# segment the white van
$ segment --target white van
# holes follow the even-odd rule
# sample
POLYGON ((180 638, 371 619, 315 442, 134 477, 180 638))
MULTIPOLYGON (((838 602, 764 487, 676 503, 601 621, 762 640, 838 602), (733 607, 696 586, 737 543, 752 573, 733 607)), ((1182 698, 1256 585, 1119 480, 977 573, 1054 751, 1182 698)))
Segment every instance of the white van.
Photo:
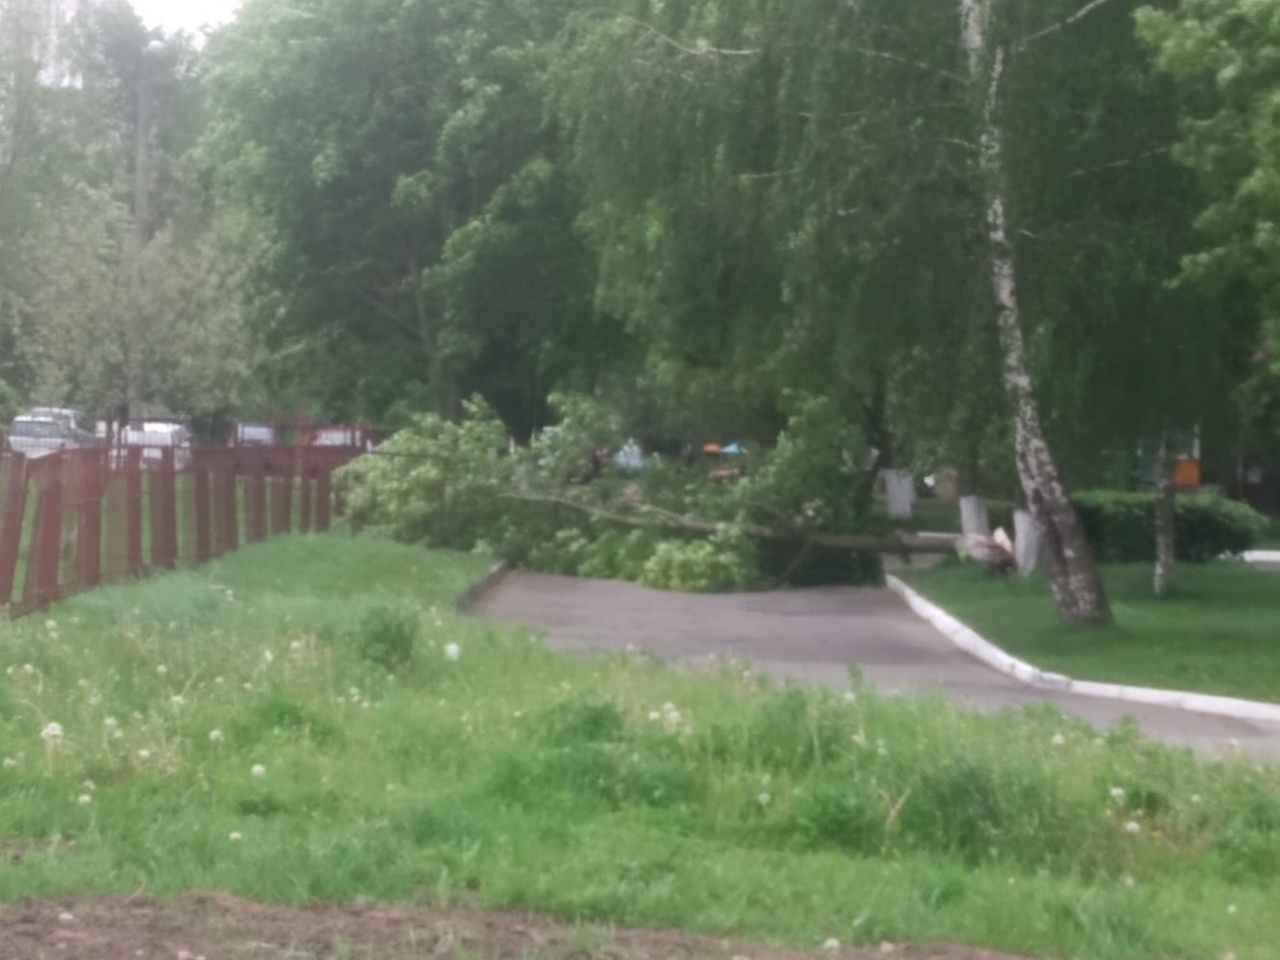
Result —
POLYGON ((16 417, 10 425, 8 433, 8 445, 10 449, 29 458, 35 458, 63 450, 73 449, 92 445, 92 437, 77 429, 74 419, 42 412, 34 412, 16 417))

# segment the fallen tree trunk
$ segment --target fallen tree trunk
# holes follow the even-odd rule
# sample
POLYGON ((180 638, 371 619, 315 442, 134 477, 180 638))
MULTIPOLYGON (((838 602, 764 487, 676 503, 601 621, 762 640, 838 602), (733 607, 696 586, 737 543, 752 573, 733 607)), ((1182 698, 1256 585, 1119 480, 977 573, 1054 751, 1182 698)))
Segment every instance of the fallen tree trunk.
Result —
MULTIPOLYGON (((737 525, 746 535, 754 538, 799 544, 810 547, 823 547, 892 554, 945 554, 955 550, 955 537, 921 537, 917 535, 896 535, 884 536, 845 534, 771 527, 749 523, 737 525)), ((605 521, 638 528, 653 527, 679 532, 714 534, 727 524, 688 517, 648 505, 636 504, 632 513, 621 513, 568 498, 545 494, 512 494, 503 494, 506 499, 565 507, 605 521)))

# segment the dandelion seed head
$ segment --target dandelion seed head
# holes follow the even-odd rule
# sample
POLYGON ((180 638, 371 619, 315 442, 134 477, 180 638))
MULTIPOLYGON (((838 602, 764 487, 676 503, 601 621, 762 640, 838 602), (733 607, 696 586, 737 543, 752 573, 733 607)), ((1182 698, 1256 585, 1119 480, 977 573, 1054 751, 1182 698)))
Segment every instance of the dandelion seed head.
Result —
POLYGON ((451 661, 457 661, 460 656, 460 648, 458 644, 454 643, 445 644, 444 651, 444 656, 451 661))
POLYGON ((116 729, 118 726, 118 722, 115 717, 109 716, 104 719, 104 726, 109 729, 116 729))
POLYGON ((58 722, 50 722, 45 725, 40 734, 41 738, 49 742, 53 742, 60 741, 63 736, 63 728, 58 722))
POLYGON ((274 655, 271 650, 264 650, 262 657, 264 663, 269 664, 273 663, 274 659, 274 655))
POLYGON ((290 650, 295 653, 300 652, 303 646, 300 640, 295 640, 290 643, 290 650))
POLYGON ((92 796, 86 793, 78 796, 77 803, 82 806, 89 805, 92 801, 92 796))
POLYGON ((1237 913, 1237 907, 1234 903, 1227 906, 1227 912, 1229 915, 1233 915, 1237 913))
POLYGON ((1130 888, 1134 887, 1136 882, 1134 876, 1127 874, 1121 877, 1121 881, 1123 885, 1130 888))
POLYGON ((1113 786, 1108 793, 1113 800, 1119 801, 1124 799, 1125 793, 1124 789, 1118 786, 1113 786))
POLYGON ((219 729, 212 729, 209 734, 209 740, 212 742, 221 742, 224 738, 223 732, 219 729))
POLYGON ((762 807, 767 807, 771 802, 771 796, 766 792, 761 792, 757 798, 757 803, 762 807))
POLYGON ((11 757, 5 757, 2 762, 3 769, 14 769, 17 765, 17 761, 11 757))
POLYGON ((828 938, 823 942, 822 947, 825 950, 839 950, 841 945, 839 940, 835 938, 828 938))
POLYGON ((1125 821, 1124 830, 1130 834, 1137 834, 1141 828, 1139 824, 1134 820, 1125 821))
POLYGON ((175 707, 182 707, 185 703, 184 698, 180 695, 174 694, 170 699, 171 705, 175 707))
POLYGON ((231 842, 239 842, 242 838, 242 834, 238 831, 233 831, 229 833, 228 838, 231 842))
POLYGON ((251 769, 251 775, 254 777, 261 777, 265 775, 266 769, 264 765, 260 764, 255 764, 251 769))
POLYGON ((1060 746, 1065 744, 1065 736, 1061 733, 1055 733, 1051 739, 1051 744, 1055 746, 1060 746))
POLYGON ((140 759, 145 760, 149 759, 151 755, 151 750, 144 748, 137 751, 137 755, 140 759))
POLYGON ((1199 805, 1202 801, 1202 797, 1197 793, 1190 796, 1190 802, 1194 805, 1199 805))

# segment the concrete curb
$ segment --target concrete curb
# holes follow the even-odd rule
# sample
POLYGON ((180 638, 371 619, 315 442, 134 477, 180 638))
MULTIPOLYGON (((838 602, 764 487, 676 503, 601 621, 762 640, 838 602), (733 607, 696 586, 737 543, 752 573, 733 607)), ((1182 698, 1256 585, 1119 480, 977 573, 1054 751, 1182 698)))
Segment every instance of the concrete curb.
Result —
POLYGON ((886 576, 886 586, 901 597, 914 612, 963 650, 998 671, 1036 688, 1059 693, 1066 693, 1157 706, 1238 719, 1280 723, 1280 705, 1214 695, 1076 680, 1060 674, 1043 671, 1006 653, 894 576, 886 576))
POLYGON ((513 568, 511 564, 506 561, 500 561, 492 566, 483 578, 466 589, 456 602, 456 610, 462 614, 469 614, 485 595, 500 583, 513 568))

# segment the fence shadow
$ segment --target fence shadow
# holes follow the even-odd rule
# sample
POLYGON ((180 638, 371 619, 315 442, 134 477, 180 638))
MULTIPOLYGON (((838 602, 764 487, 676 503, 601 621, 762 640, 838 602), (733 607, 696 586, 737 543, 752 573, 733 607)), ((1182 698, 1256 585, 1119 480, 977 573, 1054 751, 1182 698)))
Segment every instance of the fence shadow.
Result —
POLYGON ((176 463, 174 447, 116 449, 77 449, 52 453, 32 459, 8 451, 0 456, 0 604, 14 618, 30 613, 71 594, 155 572, 203 563, 250 543, 283 534, 327 531, 338 508, 332 486, 332 472, 365 451, 352 447, 259 447, 182 450, 176 463))

